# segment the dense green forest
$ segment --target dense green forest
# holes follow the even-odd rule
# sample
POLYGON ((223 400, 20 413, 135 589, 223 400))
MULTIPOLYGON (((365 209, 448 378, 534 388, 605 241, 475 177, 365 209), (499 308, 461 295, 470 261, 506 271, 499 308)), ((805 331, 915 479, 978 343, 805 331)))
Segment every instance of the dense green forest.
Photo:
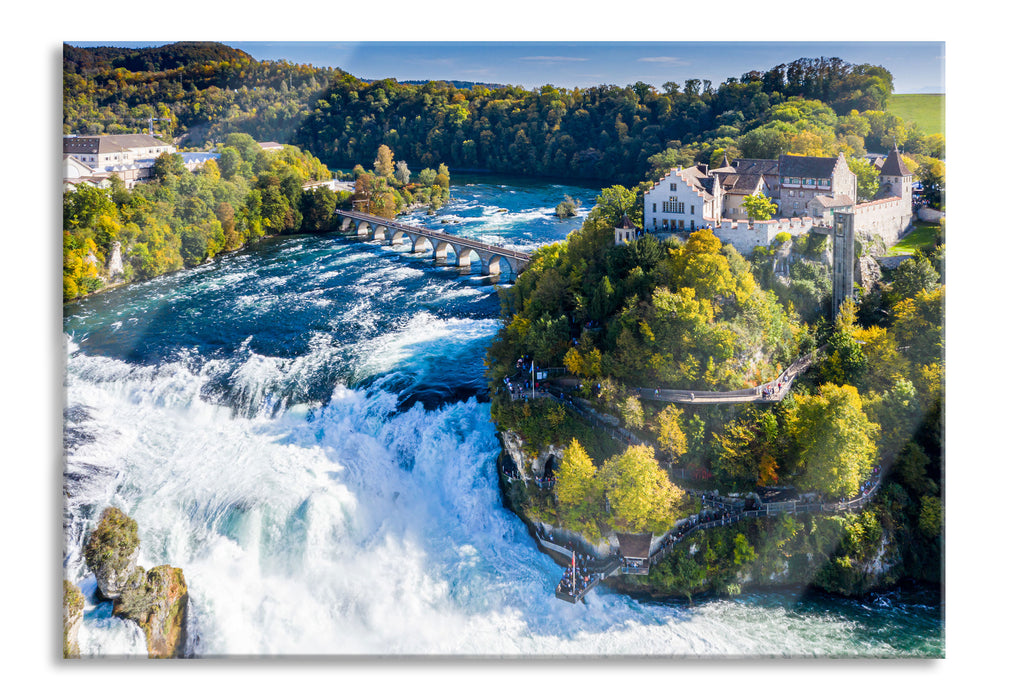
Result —
POLYGON ((167 140, 185 136, 184 145, 198 147, 220 141, 231 132, 245 132, 260 141, 270 140, 298 145, 291 137, 308 116, 318 96, 342 71, 280 61, 258 61, 241 51, 217 43, 179 43, 144 49, 106 48, 81 48, 63 44, 63 75, 64 133, 87 134, 133 133, 147 130, 153 117, 155 130, 167 140))
POLYGON ((627 185, 658 177, 672 167, 704 162, 719 165, 723 157, 775 158, 782 153, 816 156, 887 151, 896 142, 922 177, 935 183, 933 202, 941 205, 945 144, 943 134, 931 134, 885 110, 892 91, 892 75, 882 66, 848 64, 838 58, 805 58, 728 79, 718 86, 703 80, 668 81, 658 88, 641 82, 624 87, 605 85, 585 88, 457 87, 451 83, 406 84, 389 79, 367 82, 339 70, 251 59, 247 54, 218 44, 175 44, 154 49, 83 49, 64 45, 64 131, 68 133, 115 133, 143 129, 154 116, 158 131, 169 137, 185 136, 186 145, 199 146, 216 142, 232 131, 243 131, 258 139, 295 144, 330 164, 368 161, 383 143, 414 167, 435 167, 442 162, 454 169, 485 169, 501 173, 591 179, 627 185))

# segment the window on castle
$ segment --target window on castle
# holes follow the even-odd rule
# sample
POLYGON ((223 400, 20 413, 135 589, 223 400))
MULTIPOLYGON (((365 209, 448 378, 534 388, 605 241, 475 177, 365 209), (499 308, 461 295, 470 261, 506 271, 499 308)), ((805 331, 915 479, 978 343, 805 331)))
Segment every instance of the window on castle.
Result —
POLYGON ((676 191, 677 188, 676 183, 670 183, 670 191, 676 191))
POLYGON ((656 204, 657 203, 653 202, 653 213, 656 212, 656 204))

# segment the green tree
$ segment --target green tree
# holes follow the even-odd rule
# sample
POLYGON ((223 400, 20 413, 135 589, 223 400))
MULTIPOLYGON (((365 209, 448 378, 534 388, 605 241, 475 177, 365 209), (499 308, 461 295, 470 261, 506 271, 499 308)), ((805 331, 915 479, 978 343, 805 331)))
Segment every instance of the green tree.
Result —
POLYGON ((564 199, 555 209, 556 216, 560 218, 568 218, 574 216, 577 209, 581 204, 580 200, 575 200, 568 195, 565 195, 564 199))
POLYGON ((869 201, 875 196, 879 186, 879 174, 875 167, 866 159, 855 157, 847 160, 849 169, 855 174, 857 183, 857 198, 859 202, 869 201))
POLYGON ((596 521, 603 515, 601 483, 596 478, 597 471, 596 467, 577 439, 573 439, 565 451, 561 463, 556 471, 556 483, 554 491, 557 499, 559 516, 563 525, 584 534, 592 539, 599 537, 599 527, 596 521))
POLYGON ((626 426, 633 429, 639 429, 643 427, 644 422, 643 409, 641 403, 637 397, 629 396, 621 403, 621 416, 626 426))
POLYGON ((181 176, 186 171, 182 157, 179 153, 170 153, 166 152, 158 155, 152 168, 152 174, 159 180, 164 182, 169 175, 181 176))
POLYGON ((930 495, 924 495, 921 500, 918 524, 918 528, 925 537, 930 539, 938 537, 943 532, 944 510, 942 502, 938 497, 930 495))
POLYGON ((920 292, 933 292, 939 284, 940 276, 924 253, 918 250, 912 258, 903 261, 892 273, 892 291, 898 300, 912 298, 920 292))
POLYGON ((795 395, 793 407, 786 412, 786 428, 796 451, 796 485, 800 488, 848 498, 858 495, 859 488, 870 472, 877 452, 876 441, 880 426, 870 422, 863 411, 861 399, 856 388, 849 385, 840 386, 828 383, 821 386, 819 395, 795 395))
POLYGON ((636 192, 619 185, 603 189, 597 197, 595 206, 589 215, 594 220, 612 229, 619 224, 624 214, 628 215, 635 226, 641 227, 642 213, 636 205, 636 192))
POLYGON ((658 413, 656 418, 659 446, 675 461, 687 451, 687 438, 682 426, 682 411, 673 404, 671 404, 658 413))
POLYGON ((743 198, 743 207, 746 211, 749 219, 757 221, 766 221, 771 219, 777 211, 777 205, 772 202, 767 196, 762 193, 758 193, 753 195, 748 195, 743 198))
POLYGON ((673 524, 682 510, 685 493, 670 482, 668 476, 660 467, 651 447, 631 445, 625 452, 606 461, 600 471, 600 477, 605 487, 616 529, 637 532, 663 532, 673 524))

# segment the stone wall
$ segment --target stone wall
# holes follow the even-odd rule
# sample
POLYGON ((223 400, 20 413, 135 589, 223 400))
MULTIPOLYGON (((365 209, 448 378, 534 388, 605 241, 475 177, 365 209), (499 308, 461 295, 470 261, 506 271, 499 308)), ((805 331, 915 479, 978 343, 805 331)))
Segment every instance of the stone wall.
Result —
POLYGON ((887 246, 894 245, 911 224, 911 212, 904 207, 904 203, 900 197, 891 197, 855 205, 855 231, 868 237, 879 236, 887 246))
POLYGON ((723 220, 719 226, 715 226, 711 223, 710 227, 715 236, 724 244, 731 244, 740 254, 749 255, 756 246, 769 246, 778 234, 784 232, 789 234, 793 237, 807 233, 818 221, 808 217, 781 219, 749 223, 723 220))

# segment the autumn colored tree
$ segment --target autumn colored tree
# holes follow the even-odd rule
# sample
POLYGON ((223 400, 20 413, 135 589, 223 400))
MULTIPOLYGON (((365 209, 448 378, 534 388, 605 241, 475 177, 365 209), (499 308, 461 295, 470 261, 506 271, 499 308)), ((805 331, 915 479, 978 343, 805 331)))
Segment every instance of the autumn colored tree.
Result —
POLYGON ((672 403, 656 415, 656 420, 659 446, 675 461, 687 451, 687 439, 682 426, 682 411, 672 403))
POLYGON ((560 464, 555 473, 556 477, 555 493, 558 506, 558 514, 563 525, 594 539, 600 535, 598 520, 604 513, 602 506, 602 484, 597 478, 597 470, 591 459, 577 439, 573 439, 565 451, 560 464))
POLYGON ((637 532, 663 532, 673 524, 682 511, 685 493, 671 482, 656 460, 652 448, 633 444, 623 453, 606 461, 600 470, 600 477, 604 485, 616 529, 637 532))
POLYGON ((800 488, 818 491, 830 495, 849 497, 857 496, 861 485, 869 474, 877 454, 876 441, 880 430, 878 425, 870 422, 863 410, 861 398, 856 388, 849 385, 840 386, 828 383, 821 386, 818 395, 795 395, 794 405, 785 416, 786 429, 795 448, 796 466, 795 484, 800 488))
POLYGON ((380 177, 387 178, 392 176, 394 172, 394 155, 392 150, 384 144, 379 146, 376 159, 374 163, 374 173, 380 177))

